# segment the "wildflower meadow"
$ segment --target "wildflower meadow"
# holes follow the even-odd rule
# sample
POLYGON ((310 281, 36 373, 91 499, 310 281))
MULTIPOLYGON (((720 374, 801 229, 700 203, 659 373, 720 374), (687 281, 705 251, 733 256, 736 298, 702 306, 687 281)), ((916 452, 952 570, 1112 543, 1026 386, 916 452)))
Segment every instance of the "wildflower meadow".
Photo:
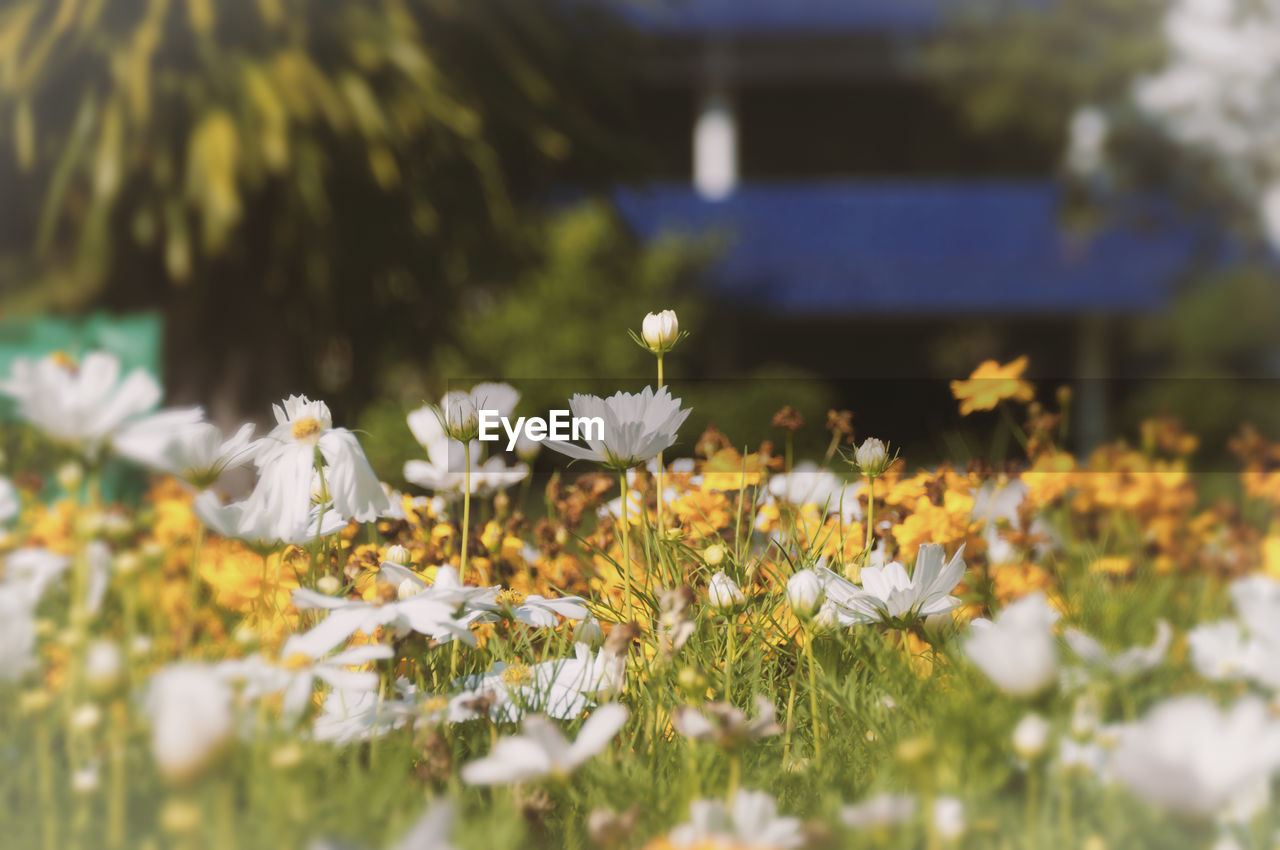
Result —
POLYGON ((983 363, 949 388, 962 415, 985 419, 1017 449, 999 462, 920 462, 897 449, 893 433, 854 439, 848 413, 828 413, 826 455, 805 458, 792 447, 807 412, 784 408, 774 419, 779 443, 743 447, 729 428, 690 432, 680 379, 664 358, 684 337, 674 311, 649 314, 631 335, 652 358, 652 380, 641 392, 564 399, 576 427, 564 438, 520 416, 521 387, 491 381, 458 388, 410 413, 403 425, 421 448, 401 461, 410 492, 384 485, 364 453, 369 435, 343 425, 322 400, 293 395, 276 405, 271 430, 220 431, 201 408, 163 408, 161 385, 101 350, 19 360, 0 383, 14 415, 3 431, 0 564, 0 846, 20 848, 270 848, 436 850, 447 848, 976 848, 1274 848, 1280 841, 1274 786, 1280 763, 1280 447, 1245 425, 1230 444, 1239 469, 1210 490, 1190 466, 1200 440, 1166 414, 1082 456, 1071 451, 1071 396, 1027 381, 1028 360, 983 363), (116 483, 121 471, 144 483, 135 495, 116 483), (240 498, 227 500, 229 476, 247 481, 240 498))

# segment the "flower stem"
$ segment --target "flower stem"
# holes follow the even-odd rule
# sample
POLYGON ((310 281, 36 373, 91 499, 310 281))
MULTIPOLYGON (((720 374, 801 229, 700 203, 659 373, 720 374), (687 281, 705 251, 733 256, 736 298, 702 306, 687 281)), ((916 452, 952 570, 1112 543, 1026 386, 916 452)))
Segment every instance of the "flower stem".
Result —
POLYGON ((868 500, 866 518, 866 540, 864 552, 864 565, 869 563, 870 556, 873 544, 874 522, 874 476, 867 475, 867 480, 868 500))
POLYGON ((470 521, 471 475, 469 446, 464 444, 463 448, 464 464, 464 489, 463 494, 464 508, 461 533, 461 542, 459 576, 460 583, 466 584, 466 577, 470 521))
MULTIPOLYGON (((664 467, 663 452, 659 451, 657 457, 656 492, 656 524, 659 537, 663 537, 665 532, 663 516, 663 487, 664 467)), ((657 354, 657 365, 658 389, 662 389, 664 385, 663 354, 657 354)))
POLYGON ((621 515, 623 546, 625 592, 625 612, 628 623, 634 619, 632 593, 632 564, 629 534, 629 526, 628 503, 629 492, 626 477, 626 470, 621 470, 619 474, 621 489, 621 515))
POLYGON ((813 755, 815 762, 820 761, 822 749, 822 727, 818 712, 818 696, 816 686, 816 664, 812 647, 814 636, 812 628, 806 630, 805 641, 805 650, 808 667, 810 706, 813 726, 813 755))
POLYGON ((726 796, 727 800, 732 801, 738 789, 740 778, 740 755, 736 749, 730 753, 729 774, 728 783, 726 796))
POLYGON ((728 619, 727 628, 727 640, 724 677, 724 701, 731 704, 732 670, 735 648, 736 615, 731 614, 728 619))
POLYGON ((203 522, 197 524, 193 541, 189 570, 188 581, 189 622, 185 635, 184 646, 190 646, 195 637, 197 628, 199 604, 201 589, 200 563, 205 535, 205 528, 203 522))

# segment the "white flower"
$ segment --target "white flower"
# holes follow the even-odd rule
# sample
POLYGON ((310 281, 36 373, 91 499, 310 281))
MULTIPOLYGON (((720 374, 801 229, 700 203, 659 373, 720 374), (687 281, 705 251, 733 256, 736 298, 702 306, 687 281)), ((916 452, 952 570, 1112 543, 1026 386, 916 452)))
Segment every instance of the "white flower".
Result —
POLYGON ((806 839, 802 823, 795 817, 779 817, 775 800, 766 792, 737 790, 729 808, 720 800, 695 800, 690 807, 690 821, 673 829, 668 836, 668 842, 674 847, 710 847, 723 845, 753 850, 783 850, 804 846, 806 839))
POLYGON ((538 711, 562 720, 577 718, 593 705, 596 698, 608 697, 620 691, 624 683, 625 657, 614 655, 603 647, 593 654, 586 644, 574 643, 574 658, 553 659, 530 666, 495 662, 488 673, 461 678, 453 686, 463 689, 449 700, 449 722, 463 722, 487 715, 496 722, 512 722, 520 719, 529 711, 538 711))
POLYGON ((278 661, 272 661, 260 655, 224 662, 216 666, 217 671, 228 681, 236 684, 241 698, 251 701, 282 693, 281 714, 286 722, 293 723, 310 707, 316 682, 321 682, 349 694, 362 691, 375 692, 379 684, 378 674, 371 670, 354 670, 349 668, 363 666, 373 661, 389 659, 395 655, 390 647, 378 644, 364 644, 324 657, 316 657, 311 654, 304 635, 293 635, 284 644, 278 661))
POLYGON ((857 804, 846 806, 841 810, 841 820, 847 826, 858 829, 881 829, 907 822, 914 814, 918 803, 914 796, 903 794, 890 794, 882 793, 869 798, 857 804))
POLYGON ((85 680, 91 689, 100 693, 110 691, 119 683, 124 669, 123 653, 115 642, 99 638, 86 648, 84 663, 85 680))
POLYGON ((677 314, 669 308, 658 313, 648 313, 643 320, 641 336, 651 351, 658 355, 670 350, 679 339, 679 326, 677 314))
POLYGON ((20 509, 20 503, 17 490, 7 477, 0 476, 0 527, 7 525, 19 515, 20 509))
POLYGON ((598 438, 598 428, 591 426, 585 448, 576 444, 553 440, 545 441, 548 446, 575 459, 593 461, 615 470, 624 470, 647 461, 674 444, 678 430, 691 411, 680 407, 681 399, 674 399, 665 387, 655 392, 647 386, 640 394, 619 392, 606 399, 591 395, 576 394, 568 402, 574 418, 603 421, 603 439, 598 438))
POLYGON ((104 443, 128 421, 152 409, 160 400, 161 388, 154 378, 141 369, 136 369, 121 380, 121 363, 115 356, 104 352, 92 352, 77 366, 64 356, 51 355, 35 361, 21 359, 14 363, 10 377, 0 382, 0 393, 15 398, 20 416, 40 429, 53 441, 73 447, 94 459, 104 443))
POLYGON ((715 573, 708 584, 708 602, 715 610, 725 612, 732 612, 744 605, 746 601, 745 596, 737 584, 722 570, 715 573))
POLYGON ((4 557, 1 587, 12 588, 26 595, 33 607, 43 596, 46 590, 68 570, 71 565, 71 560, 68 556, 57 554, 43 548, 27 547, 13 551, 4 557))
POLYGON ((517 591, 508 590, 499 592, 491 602, 500 612, 506 613, 519 622, 538 628, 552 628, 558 625, 557 615, 570 620, 581 620, 589 614, 585 604, 586 600, 578 596, 572 596, 549 598, 536 594, 524 595, 517 591))
POLYGON ((297 588, 292 593, 293 604, 298 610, 321 609, 330 612, 325 620, 307 632, 295 635, 291 650, 315 658, 321 657, 357 633, 372 636, 378 628, 419 632, 441 643, 457 638, 473 646, 477 640, 468 627, 480 617, 480 612, 468 612, 459 617, 455 615, 457 606, 444 602, 425 593, 420 593, 397 601, 383 602, 330 596, 305 588, 297 588))
POLYGON ((803 620, 812 618, 822 606, 825 600, 825 592, 822 581, 813 569, 803 569, 792 575, 786 586, 786 596, 795 616, 803 620))
POLYGON ((919 548, 912 575, 908 576, 905 568, 900 562, 891 562, 882 567, 866 566, 861 571, 862 587, 859 588, 826 568, 819 568, 818 573, 823 582, 827 595, 837 604, 837 614, 844 625, 877 622, 886 622, 907 625, 920 618, 950 611, 959 604, 959 600, 950 594, 964 576, 963 545, 944 567, 944 550, 941 544, 923 544, 919 548))
POLYGON ((606 639, 601 624, 595 616, 587 615, 574 630, 573 639, 575 643, 580 643, 592 648, 599 647, 606 639))
POLYGON ((329 505, 314 505, 300 525, 287 534, 281 536, 274 518, 267 512, 258 510, 246 500, 223 505, 215 492, 207 490, 199 494, 193 502, 192 511, 206 527, 223 537, 241 540, 253 547, 273 548, 276 543, 304 545, 320 537, 336 533, 347 525, 348 521, 329 505))
POLYGON ((1056 679, 1058 664, 1057 649, 1052 628, 1059 615, 1049 606, 1043 592, 1035 592, 1004 608, 994 622, 981 619, 972 622, 970 635, 963 646, 967 655, 994 683, 1009 693, 1020 696, 1028 696, 1043 690, 1056 679))
POLYGON ((1231 587, 1232 598, 1241 622, 1227 620, 1195 627, 1187 637, 1193 663, 1202 676, 1214 680, 1248 679, 1272 691, 1280 689, 1280 584, 1266 576, 1259 575, 1237 580, 1231 587))
MULTIPOLYGON (((451 496, 460 495, 466 488, 466 465, 470 464, 470 493, 485 494, 509 488, 526 478, 530 470, 524 462, 508 466, 499 455, 481 462, 483 448, 480 440, 470 439, 466 444, 465 456, 463 443, 450 437, 441 423, 438 411, 430 406, 425 406, 410 413, 407 418, 411 431, 427 453, 427 460, 413 459, 404 463, 403 472, 406 480, 421 487, 451 496)), ((504 408, 503 416, 511 411, 504 408)), ((510 405, 513 409, 515 402, 513 398, 510 405)))
POLYGON ((958 798, 947 796, 937 797, 934 802, 932 815, 935 831, 942 840, 949 843, 957 841, 962 837, 966 829, 965 815, 963 803, 958 798))
POLYGON ((306 525, 311 514, 318 459, 323 463, 324 486, 334 512, 344 519, 369 522, 391 509, 389 498, 366 458, 354 434, 343 428, 334 428, 328 407, 322 402, 311 401, 304 396, 291 396, 274 409, 277 425, 267 436, 255 443, 255 459, 259 472, 259 482, 245 504, 245 520, 256 530, 263 521, 272 539, 285 540, 306 525))
POLYGON ((508 784, 547 776, 567 776, 583 763, 603 751, 629 718, 626 707, 613 703, 598 708, 584 723, 576 740, 571 744, 549 718, 538 715, 526 718, 523 723, 524 735, 499 739, 489 756, 464 765, 460 773, 464 782, 474 785, 508 784))
POLYGON ((1030 761, 1039 757, 1046 749, 1051 729, 1049 724, 1041 715, 1034 713, 1027 713, 1015 727, 1012 738, 1015 752, 1024 760, 1030 761))
POLYGON ((1156 622, 1156 636, 1149 646, 1133 647, 1115 654, 1108 653, 1096 640, 1078 629, 1069 628, 1064 631, 1065 640, 1073 652, 1089 665, 1107 670, 1116 676, 1127 677, 1146 672, 1159 665, 1163 661, 1172 640, 1172 630, 1168 622, 1162 619, 1156 622))
POLYGON ((181 479, 200 489, 213 485, 224 471, 248 462, 251 457, 250 447, 254 426, 246 423, 234 435, 224 440, 221 429, 205 420, 205 413, 200 407, 166 410, 147 416, 125 426, 112 440, 115 453, 149 468, 181 479))
POLYGON ((24 587, 17 585, 0 585, 0 682, 17 681, 35 666, 36 627, 34 613, 34 601, 24 587))
MULTIPOLYGON (((450 438, 461 443, 469 443, 476 437, 479 427, 479 411, 484 410, 495 410, 500 417, 507 417, 513 412, 520 398, 519 392, 509 385, 502 383, 481 383, 468 392, 459 390, 448 391, 437 406, 425 406, 418 413, 424 412, 436 419, 439 426, 450 438)), ((427 441, 418 438, 425 445, 427 441)))
POLYGON ((830 505, 841 488, 841 481, 831 472, 810 461, 801 461, 789 472, 770 476, 768 483, 768 492, 777 500, 798 506, 812 504, 825 508, 830 505))
POLYGON ((147 696, 147 709, 152 725, 151 741, 153 753, 162 774, 171 781, 181 782, 196 776, 233 734, 232 691, 222 676, 213 668, 199 663, 181 663, 162 670, 152 677, 147 696))
POLYGON ((1280 765, 1280 724, 1269 716, 1266 705, 1258 698, 1244 697, 1225 712, 1201 695, 1173 698, 1157 706, 1139 722, 1122 727, 1110 767, 1116 779, 1140 797, 1176 815, 1208 818, 1220 814, 1239 798, 1269 779, 1280 765))
POLYGON ((441 710, 428 708, 429 699, 424 699, 412 684, 401 678, 396 684, 396 697, 385 698, 375 690, 355 690, 335 689, 326 694, 319 713, 312 724, 311 734, 314 739, 342 746, 381 737, 415 720, 433 721, 439 719, 441 710))

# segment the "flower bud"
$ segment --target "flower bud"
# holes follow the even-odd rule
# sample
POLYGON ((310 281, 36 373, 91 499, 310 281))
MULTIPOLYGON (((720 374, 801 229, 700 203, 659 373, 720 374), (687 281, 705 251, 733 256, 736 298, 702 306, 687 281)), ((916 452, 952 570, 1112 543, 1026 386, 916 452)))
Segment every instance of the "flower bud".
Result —
POLYGON ((336 577, 331 575, 324 575, 316 582, 316 589, 320 592, 329 595, 335 595, 341 590, 342 584, 340 580, 336 577))
POLYGON ((1047 745, 1050 732, 1050 727, 1047 721, 1037 713, 1029 713, 1021 719, 1015 728, 1013 734, 1013 743, 1015 752, 1024 760, 1031 761, 1043 754, 1047 745))
POLYGON ((575 628, 573 638, 575 642, 584 644, 592 648, 596 648, 603 644, 605 636, 599 620, 593 616, 588 615, 575 628))
POLYGON ((88 795, 93 793, 100 787, 100 775, 96 766, 87 766, 73 772, 71 779, 71 788, 77 795, 88 795))
POLYGON ((100 724, 102 717, 101 709, 95 703, 85 703, 75 708, 72 712, 70 718, 70 725, 73 731, 84 733, 92 731, 100 724))
POLYGON ((664 353, 672 348, 679 338, 679 326, 676 314, 673 310, 668 309, 658 313, 648 313, 644 319, 642 326, 642 338, 652 352, 656 354, 664 353))
POLYGON ((822 605, 825 599, 825 591, 820 579, 814 571, 809 569, 804 569, 795 573, 787 583, 786 594, 794 614, 801 620, 807 620, 813 617, 822 605))
POLYGON ((403 600, 419 594, 425 589, 423 582, 415 577, 410 577, 404 579, 398 586, 396 590, 397 598, 403 600))
POLYGON ((861 472, 865 475, 875 477, 884 472, 888 463, 888 448, 881 440, 874 438, 868 438, 855 450, 855 461, 861 472))
POLYGON ((113 641, 99 640, 91 644, 86 651, 84 666, 86 682, 91 690, 100 694, 109 693, 120 682, 123 670, 123 656, 118 646, 113 641))
POLYGON ((719 544, 713 544, 703 551, 703 559, 708 566, 717 567, 723 562, 725 555, 725 550, 723 546, 719 544))
POLYGON ((56 473, 56 478, 60 487, 69 494, 78 491, 83 481, 84 473, 83 467, 77 461, 68 461, 60 466, 56 473))
POLYGON ((406 547, 397 544, 390 547, 386 551, 382 560, 388 562, 404 566, 408 566, 412 561, 412 557, 410 552, 406 547))
POLYGON ((735 611, 745 604, 745 596, 737 584, 723 571, 717 571, 708 584, 708 601, 712 608, 723 613, 729 613, 735 611))
POLYGON ((678 685, 685 694, 690 697, 704 698, 708 687, 707 677, 699 670, 690 666, 686 666, 679 671, 677 681, 678 685))

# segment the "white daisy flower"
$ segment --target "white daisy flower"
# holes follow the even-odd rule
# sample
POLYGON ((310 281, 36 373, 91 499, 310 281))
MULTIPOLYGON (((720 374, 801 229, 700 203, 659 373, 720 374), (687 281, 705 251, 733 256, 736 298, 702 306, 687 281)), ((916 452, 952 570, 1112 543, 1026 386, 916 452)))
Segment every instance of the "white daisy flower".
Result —
POLYGON ((539 715, 526 718, 523 725, 524 734, 498 740, 489 756, 464 765, 460 773, 464 782, 474 785, 506 784, 550 776, 558 777, 567 776, 583 763, 603 751, 629 718, 626 707, 613 703, 598 708, 583 725, 576 740, 571 744, 549 718, 539 715))
POLYGON ((692 410, 680 408, 681 399, 674 399, 665 387, 655 392, 647 386, 640 394, 619 392, 606 399, 591 395, 577 394, 569 402, 572 416, 581 420, 599 420, 603 425, 603 433, 586 439, 587 447, 556 440, 547 440, 546 445, 572 458, 596 462, 610 469, 623 470, 642 464, 674 444, 678 430, 692 410))

